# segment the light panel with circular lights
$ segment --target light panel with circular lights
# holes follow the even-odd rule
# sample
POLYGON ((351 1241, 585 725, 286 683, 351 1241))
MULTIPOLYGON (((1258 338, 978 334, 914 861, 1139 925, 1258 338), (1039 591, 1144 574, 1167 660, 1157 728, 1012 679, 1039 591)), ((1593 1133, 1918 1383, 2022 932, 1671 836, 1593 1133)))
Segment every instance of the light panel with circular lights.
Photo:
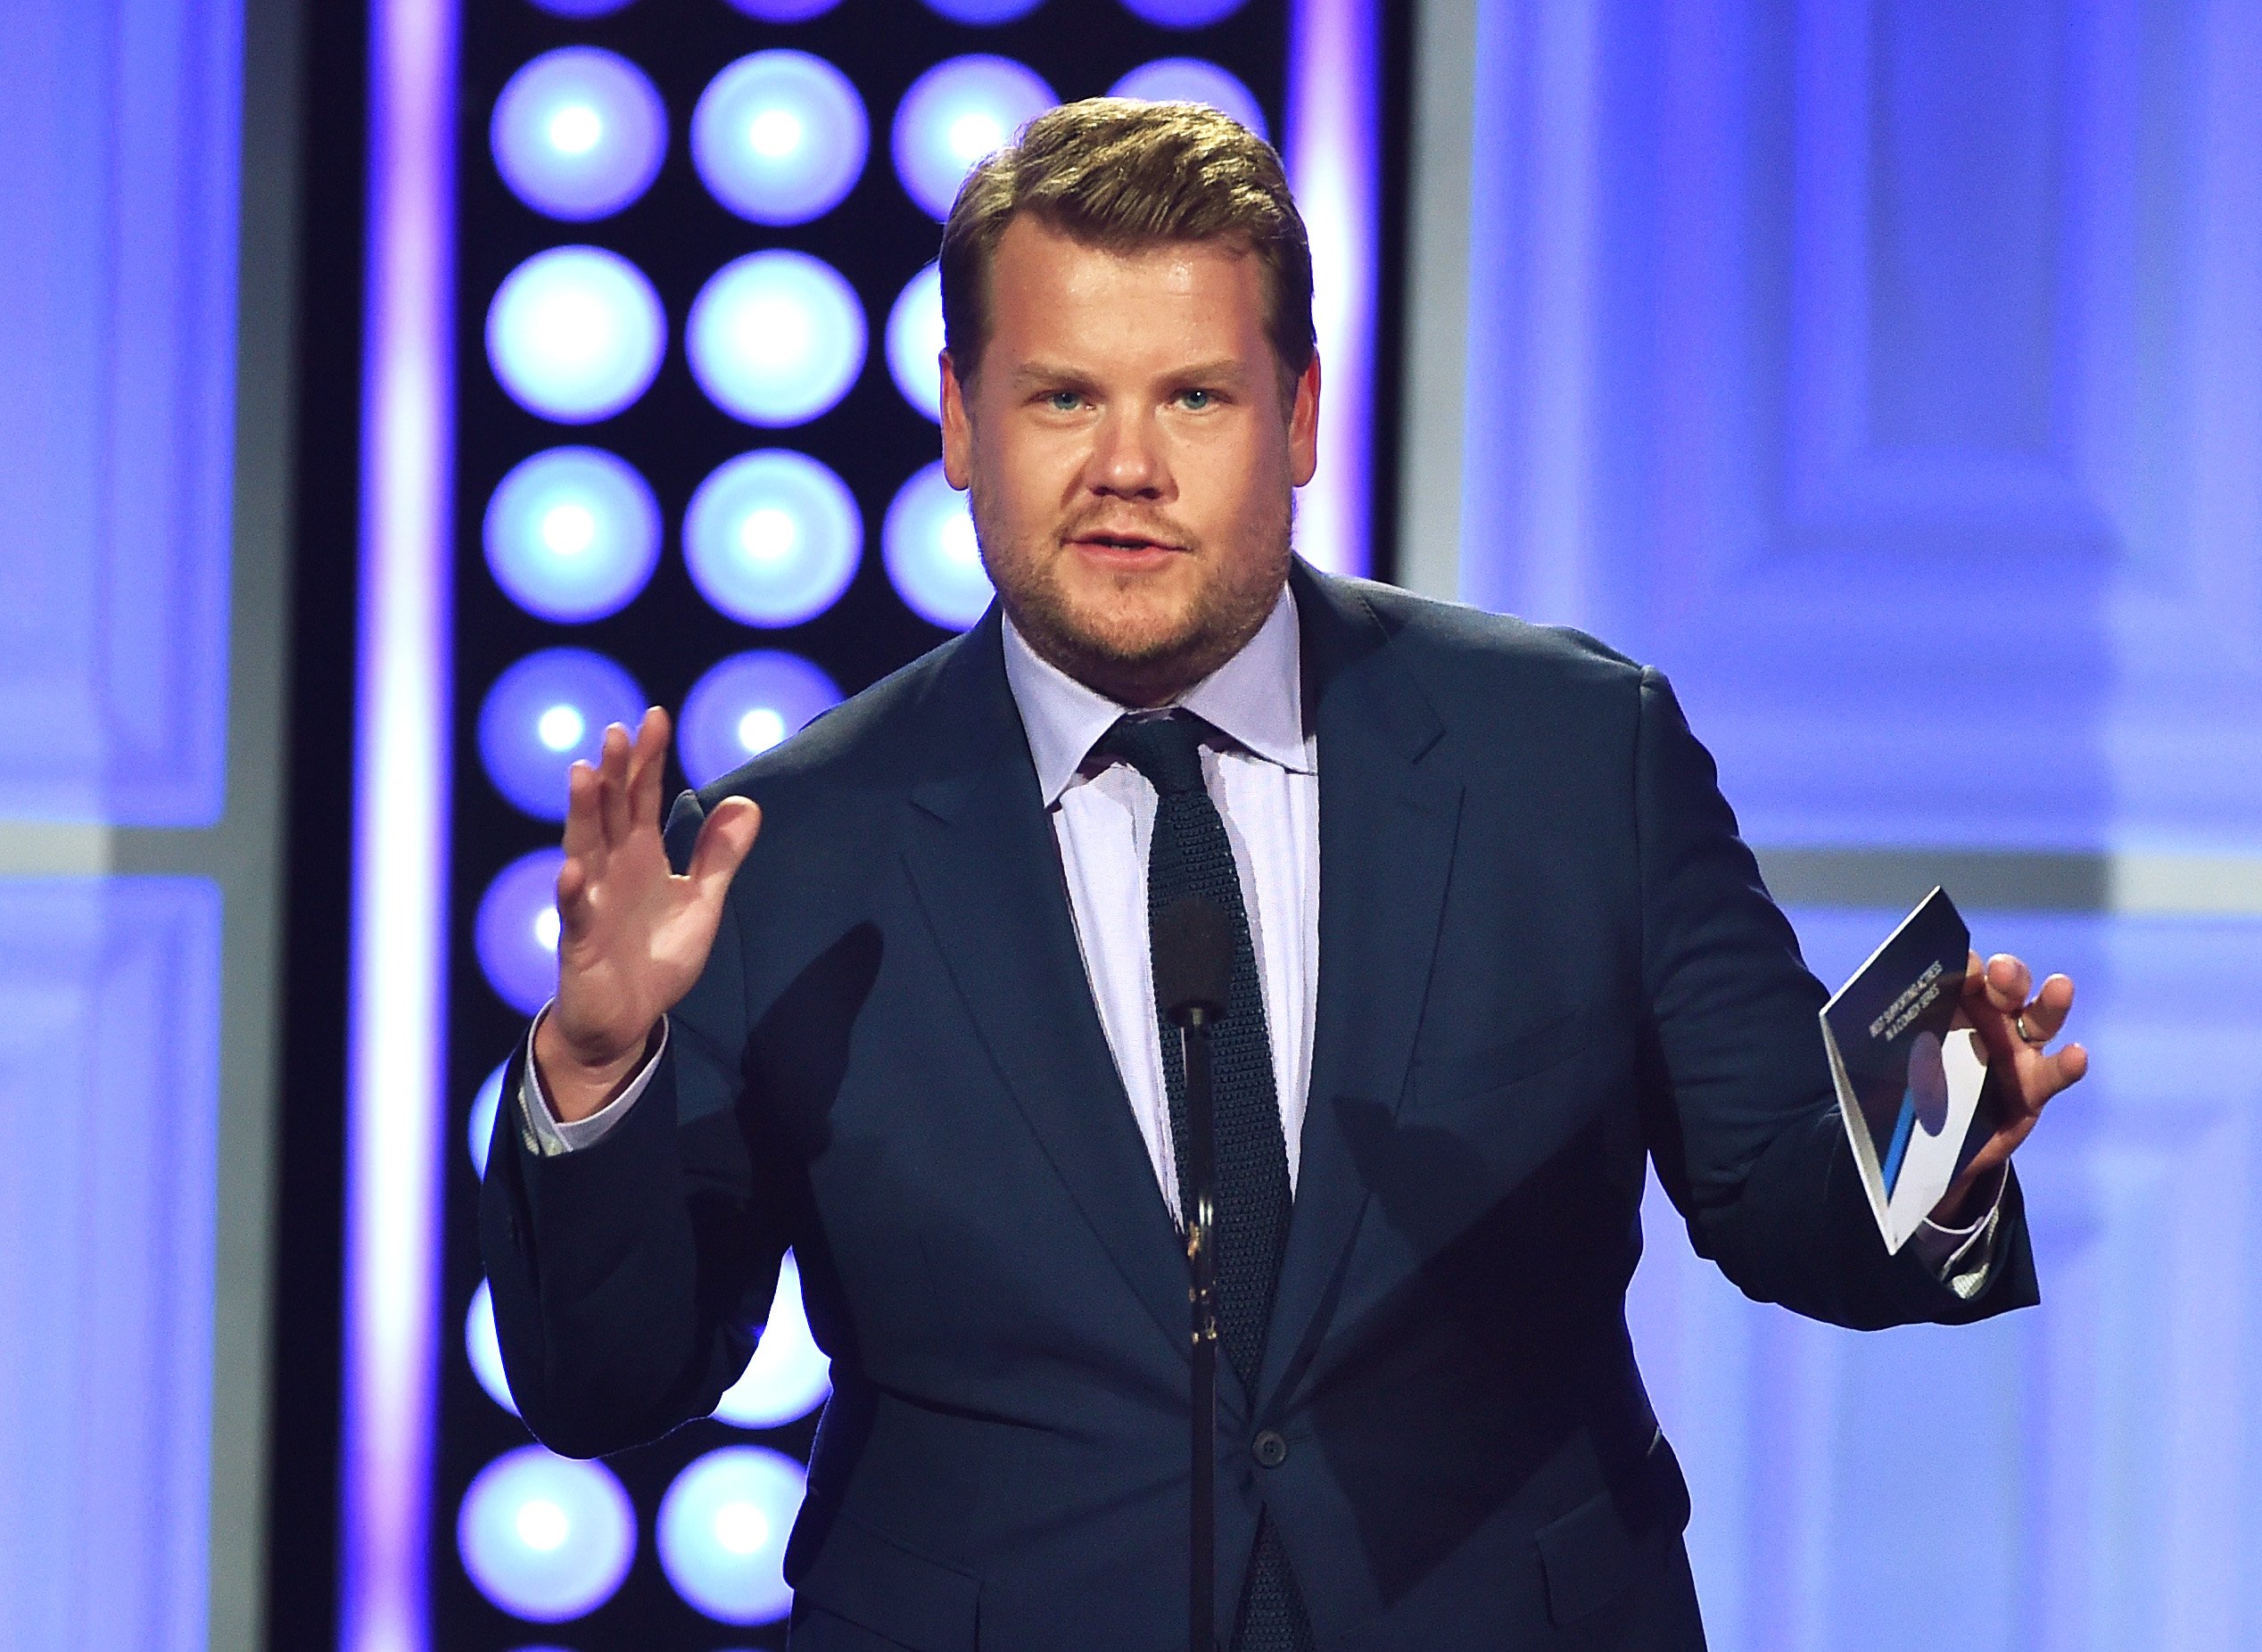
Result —
POLYGON ((718 73, 701 95, 692 118, 691 144, 694 166, 715 199, 733 213, 756 223, 778 227, 808 222, 837 206, 861 176, 869 152, 869 125, 863 101, 846 77, 825 60, 797 50, 772 49, 742 57, 718 73))
POLYGON ((568 771, 574 761, 598 762, 607 725, 616 723, 632 731, 639 724, 646 704, 637 683, 622 667, 603 655, 576 648, 553 648, 517 660, 499 675, 483 702, 476 736, 483 764, 494 787, 517 808, 540 819, 563 822, 566 812, 568 771))
POLYGON ((853 581, 862 553, 863 521, 853 494, 834 471, 801 452, 772 449, 744 454, 727 461, 700 483, 686 512, 683 533, 686 566, 698 589, 718 610, 743 624, 773 628, 798 624, 830 608, 853 581))
POLYGON ((1205 104, 1226 114, 1260 137, 1269 138, 1267 124, 1258 98, 1240 78, 1216 63, 1204 59, 1180 56, 1154 60, 1131 70, 1110 87, 1110 95, 1149 102, 1185 102, 1205 104))
POLYGON ((631 1499, 614 1474, 600 1464, 563 1458, 537 1445, 527 1445, 496 1458, 475 1478, 463 1499, 458 1519, 458 1545, 466 1570, 484 1595, 505 1613, 533 1622, 559 1623, 585 1615, 611 1598, 627 1574, 636 1549, 636 1520, 631 1499))
POLYGON ((705 787, 797 733, 813 719, 841 701, 841 692, 828 673, 801 656, 777 650, 754 650, 730 657, 704 673, 687 695, 678 723, 678 754, 685 773, 695 787, 705 787))
POLYGON ((752 1430, 775 1427, 804 1417, 822 1401, 830 1391, 830 1361, 813 1340, 806 1320, 797 1260, 789 1251, 784 1259, 772 1306, 747 1368, 719 1401, 714 1415, 717 1420, 752 1430))
POLYGON ((498 486, 484 515, 483 536, 487 563, 498 583, 516 605, 542 619, 574 624, 607 616, 624 607, 644 589, 660 558, 662 522, 652 491, 636 470, 613 453, 590 447, 568 446, 546 450, 516 464, 498 486))
POLYGON ((891 153, 899 178, 913 202, 939 223, 945 220, 966 172, 1009 140, 1023 124, 1059 102, 1051 87, 1035 70, 1014 60, 987 54, 949 58, 914 79, 897 108, 892 126, 891 153))
POLYGON ((634 403, 649 386, 661 364, 667 326, 658 296, 640 270, 616 253, 592 246, 565 246, 533 254, 505 278, 489 308, 485 333, 488 359, 504 390, 531 412, 561 423, 583 424, 611 417, 634 403))
POLYGON ((828 12, 839 4, 839 0, 726 0, 733 9, 747 16, 762 21, 774 22, 791 22, 807 21, 828 12))
POLYGON ((514 1416, 520 1415, 504 1368, 493 1316, 491 1285, 483 1278, 475 1290, 466 1312, 464 1333, 466 1359, 482 1388, 496 1404, 514 1416))
POLYGON ((1220 21, 1240 10, 1247 0, 1121 0, 1127 10, 1145 21, 1170 29, 1198 29, 1220 21))
POLYGON ((661 1500, 656 1542, 663 1569, 679 1594, 698 1611, 722 1623, 743 1625, 773 1623, 788 1615, 794 1597, 781 1572, 786 1542, 805 1491, 805 1470, 792 1458, 755 1445, 722 1447, 696 1459, 679 1474, 661 1500))
POLYGON ((498 995, 521 1014, 531 1017, 553 995, 557 985, 559 925, 555 899, 556 879, 565 856, 560 849, 544 847, 514 860, 497 874, 483 895, 474 922, 474 946, 486 979, 498 995))
POLYGON ((891 306, 884 340, 890 376, 907 401, 931 420, 940 422, 941 377, 937 357, 945 345, 938 264, 929 262, 905 285, 891 306))
POLYGON ((966 495, 951 487, 940 460, 923 467, 901 487, 888 507, 883 524, 883 559, 890 582, 907 606, 931 624, 962 632, 980 617, 995 593, 984 566, 966 495))
POLYGON ((991 26, 1018 20, 1036 10, 1044 0, 923 0, 929 10, 953 21, 976 26, 991 26))
POLYGON ((467 1127, 467 1144, 476 1176, 484 1179, 507 1063, 499 1063, 485 1078, 474 1094, 467 1127))
POLYGON ((513 192, 529 206, 553 218, 584 222, 615 214, 641 196, 657 175, 667 147, 667 112, 657 92, 640 68, 613 52, 584 45, 560 47, 532 59, 513 75, 496 101, 490 125, 491 149, 499 172, 513 192))
POLYGON ((758 426, 782 427, 804 424, 834 407, 854 382, 866 359, 867 334, 863 312, 852 286, 830 264, 804 252, 773 248, 737 258, 709 279, 693 303, 687 326, 687 351, 694 376, 711 400, 731 416, 758 426))

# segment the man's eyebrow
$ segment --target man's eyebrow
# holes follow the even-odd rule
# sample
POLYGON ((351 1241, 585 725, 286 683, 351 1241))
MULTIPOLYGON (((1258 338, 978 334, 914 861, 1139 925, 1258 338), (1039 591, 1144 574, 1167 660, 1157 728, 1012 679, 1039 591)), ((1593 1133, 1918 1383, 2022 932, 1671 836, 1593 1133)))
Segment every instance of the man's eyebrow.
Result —
MULTIPOLYGON (((1094 382, 1086 372, 1059 364, 1033 360, 1021 363, 1010 374, 1011 381, 1016 387, 1061 386, 1084 387, 1094 382)), ((1194 363, 1170 370, 1165 376, 1174 382, 1243 384, 1251 377, 1245 363, 1237 358, 1226 357, 1194 363)))

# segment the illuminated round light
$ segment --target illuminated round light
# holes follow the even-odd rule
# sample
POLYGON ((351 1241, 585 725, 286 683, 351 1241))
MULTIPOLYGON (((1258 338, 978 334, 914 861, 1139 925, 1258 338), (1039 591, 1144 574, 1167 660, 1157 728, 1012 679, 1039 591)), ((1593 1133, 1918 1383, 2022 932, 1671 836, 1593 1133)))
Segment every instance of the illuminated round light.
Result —
POLYGON ((892 305, 886 329, 886 353, 892 379, 907 401, 930 419, 940 422, 940 372, 937 357, 945 345, 938 264, 929 263, 907 283, 892 305))
POLYGON ((718 1420, 748 1429, 773 1428, 805 1416, 823 1400, 830 1391, 830 1361, 816 1344, 806 1322, 797 1261, 789 1252, 785 1258, 771 1309, 746 1371, 724 1393, 713 1416, 718 1420))
POLYGON ((565 856, 560 849, 545 847, 516 859, 497 874, 482 897, 474 925, 475 950, 490 985, 504 1001, 523 1014, 532 1016, 555 992, 557 977, 557 919, 555 904, 555 882, 565 856))
POLYGON ((863 523, 854 495, 836 474, 814 458, 786 450, 764 450, 731 458, 708 476, 692 497, 684 519, 685 561, 695 584, 718 610, 744 624, 771 628, 801 624, 830 607, 850 584, 862 555, 863 523))
POLYGON ((714 404, 748 424, 777 428, 805 423, 833 407, 853 384, 864 362, 867 341, 865 318, 854 290, 833 267, 805 252, 772 249, 736 259, 709 279, 693 304, 687 326, 687 349, 694 376, 714 404))
POLYGON ((1125 8, 1143 20, 1167 28, 1188 29, 1199 28, 1221 21, 1241 9, 1246 0, 1123 0, 1125 8))
POLYGON ((643 590, 659 561, 662 516, 649 486, 629 464, 603 450, 569 445, 535 454, 513 468, 496 489, 484 516, 483 536, 487 563, 498 583, 520 607, 541 618, 569 624, 605 617, 621 609, 643 590))
POLYGON ((467 1130, 469 1152, 476 1173, 483 1180, 491 1149, 496 1118, 499 1106, 506 1063, 498 1065, 482 1082, 475 1093, 471 1105, 467 1130))
POLYGON ((966 495, 952 488, 939 460, 920 470, 899 490, 888 508, 883 525, 883 559, 890 581, 905 604, 922 617, 945 629, 963 631, 979 618, 995 594, 983 564, 966 495))
POLYGON ((539 1445, 528 1445, 499 1457, 475 1476, 460 1506, 457 1539, 466 1569, 484 1595, 499 1608, 522 1619, 553 1623, 583 1616, 612 1598, 627 1574, 636 1549, 636 1520, 632 1500, 616 1478, 600 1464, 560 1458, 539 1445))
POLYGON ((992 25, 1017 20, 1035 10, 1044 0, 923 0, 929 9, 950 20, 977 26, 992 25))
POLYGON ((642 195, 658 173, 667 146, 667 116, 660 95, 641 70, 617 54, 588 45, 561 47, 536 57, 513 74, 497 100, 490 126, 491 146, 499 174, 526 205, 554 218, 581 222, 610 216, 642 195))
POLYGON ((728 0, 728 4, 743 14, 763 21, 776 22, 789 22, 810 20, 830 11, 840 0, 728 0))
POLYGON ((665 343, 666 321, 656 293, 640 269, 617 254, 591 246, 565 246, 534 254, 505 278, 488 310, 485 334, 488 359, 504 389, 527 410, 558 422, 581 425, 610 417, 631 405, 645 392, 658 370, 665 343))
POLYGON ((520 1413, 511 1392, 502 1362, 493 1314, 491 1284, 483 1279, 475 1292, 466 1314, 464 1332, 466 1359, 482 1388, 495 1403, 516 1417, 520 1413))
POLYGON ((722 70, 702 94, 692 118, 691 144, 694 164, 709 190, 724 207, 752 222, 775 226, 805 223, 838 206, 863 173, 869 150, 869 124, 863 102, 846 75, 823 59, 796 50, 767 50, 741 58, 722 70))
POLYGON ((976 54, 947 60, 925 72, 910 87, 896 112, 891 137, 892 156, 899 177, 914 202, 938 222, 945 219, 961 183, 970 169, 1007 141, 1020 126, 1058 102, 1051 87, 1028 67, 1005 57, 976 54))
POLYGON ((1187 102, 1208 105, 1233 118, 1261 138, 1269 136, 1267 122, 1256 95, 1236 77, 1214 62, 1193 57, 1168 57, 1150 62, 1127 73, 1110 88, 1109 95, 1150 102, 1187 102))
POLYGON ((722 1623, 745 1626, 775 1622, 787 1615, 793 1598, 781 1573, 785 1546, 805 1489, 805 1471, 795 1459, 759 1446, 724 1446, 696 1459, 679 1474, 661 1500, 656 1537, 662 1567, 679 1594, 696 1609, 722 1623))
POLYGON ((686 774, 694 786, 703 787, 733 771, 803 728, 811 720, 841 701, 839 689, 822 670, 796 654, 756 649, 723 659, 702 676, 687 695, 678 723, 678 753, 686 774))
POLYGON ((605 15, 622 9, 632 0, 530 0, 537 8, 554 15, 574 18, 590 18, 605 15))
POLYGON ((478 727, 478 746, 486 772, 499 791, 514 805, 538 818, 562 822, 567 806, 567 771, 574 760, 599 761, 605 728, 615 722, 632 731, 639 723, 645 703, 635 680, 607 657, 584 649, 562 648, 540 651, 514 664, 499 677, 483 703, 478 727))

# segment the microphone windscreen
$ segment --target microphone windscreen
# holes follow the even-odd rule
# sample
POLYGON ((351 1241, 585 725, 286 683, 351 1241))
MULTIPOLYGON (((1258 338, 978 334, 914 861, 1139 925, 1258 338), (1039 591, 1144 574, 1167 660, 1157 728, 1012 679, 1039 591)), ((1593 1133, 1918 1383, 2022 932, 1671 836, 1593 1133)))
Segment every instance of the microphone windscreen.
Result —
POLYGON ((1234 951, 1232 926, 1225 912, 1214 902, 1197 896, 1184 896, 1169 904, 1153 917, 1152 935, 1155 982, 1159 1003, 1172 1023, 1185 1024, 1198 1008, 1212 1020, 1223 1017, 1226 1010, 1234 951))

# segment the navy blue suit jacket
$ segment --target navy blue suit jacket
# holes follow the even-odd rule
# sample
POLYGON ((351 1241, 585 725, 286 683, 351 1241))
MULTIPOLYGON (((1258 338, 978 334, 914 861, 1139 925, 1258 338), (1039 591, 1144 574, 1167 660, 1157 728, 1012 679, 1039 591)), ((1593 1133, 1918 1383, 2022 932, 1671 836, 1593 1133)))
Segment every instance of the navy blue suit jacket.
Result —
MULTIPOLYGON (((1262 1507, 1277 1524, 1325 1648, 1701 1645, 1680 1533, 1688 1495, 1641 1388, 1622 1318, 1650 1161, 1705 1253, 1750 1295, 1849 1326, 1976 1319, 2036 1299, 2015 1183, 1991 1288, 1969 1302, 1879 1243, 1837 1119, 1815 1017, 1822 999, 1663 679, 1584 639, 1295 569, 1321 781, 1319 1004, 1298 1192, 1260 1377, 1251 1391, 1220 1371, 1220 1603, 1230 1613, 1262 1507), (1249 1444, 1264 1429, 1285 1437, 1285 1459, 1260 1466, 1249 1444)), ((504 1108, 483 1192, 483 1239, 505 1362, 525 1420, 554 1449, 582 1456, 627 1447, 707 1412, 745 1363, 788 1245, 836 1384, 788 1557, 797 1647, 1017 1652, 1184 1645, 1188 1359, 1186 1266, 1089 995, 1053 838, 1005 677, 995 614, 675 811, 669 837, 678 857, 720 795, 755 797, 765 822, 650 1090, 600 1144, 559 1159, 529 1154, 504 1108)))

